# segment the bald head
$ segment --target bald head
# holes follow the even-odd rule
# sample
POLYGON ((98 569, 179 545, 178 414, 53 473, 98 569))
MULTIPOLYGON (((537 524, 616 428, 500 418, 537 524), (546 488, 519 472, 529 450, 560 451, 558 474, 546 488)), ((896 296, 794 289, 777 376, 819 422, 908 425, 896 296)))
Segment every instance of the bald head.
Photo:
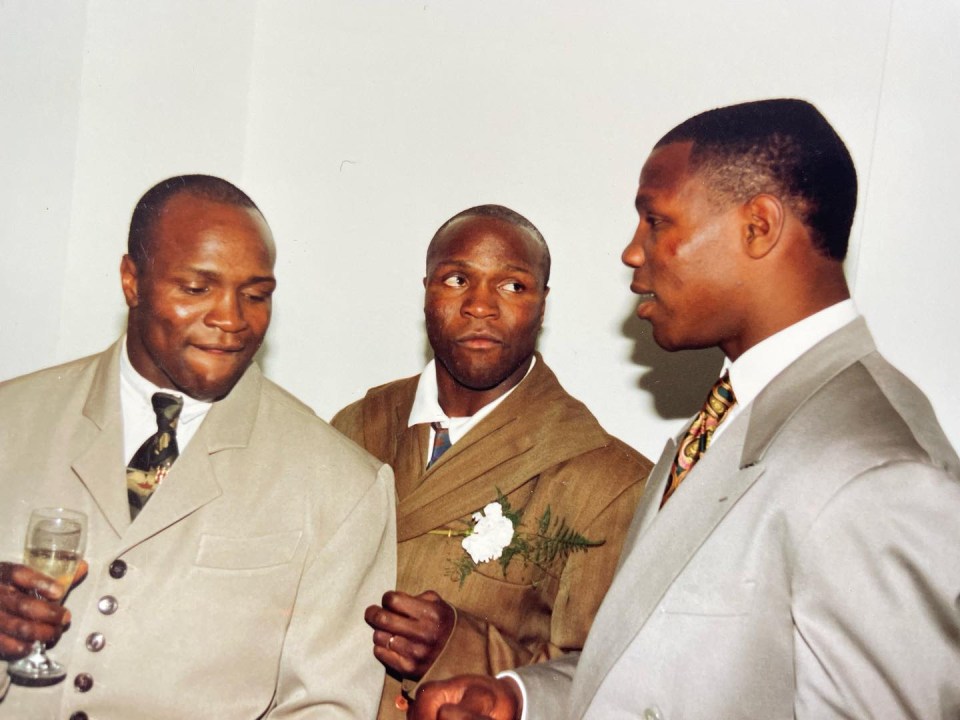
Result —
POLYGON ((248 195, 231 183, 219 177, 199 174, 191 174, 168 178, 156 184, 145 193, 138 202, 133 212, 128 235, 128 254, 138 267, 142 267, 149 254, 149 248, 157 221, 163 214, 169 201, 176 196, 183 194, 201 200, 249 209, 262 215, 258 207, 248 195))
POLYGON ((530 240, 530 246, 537 259, 536 265, 539 271, 539 279, 542 283, 541 290, 548 286, 550 272, 551 260, 548 247, 543 236, 535 225, 522 215, 505 206, 493 204, 485 204, 461 211, 442 224, 433 237, 428 247, 426 259, 427 275, 429 275, 432 266, 443 253, 442 250, 452 235, 450 231, 472 218, 489 218, 521 230, 530 240))

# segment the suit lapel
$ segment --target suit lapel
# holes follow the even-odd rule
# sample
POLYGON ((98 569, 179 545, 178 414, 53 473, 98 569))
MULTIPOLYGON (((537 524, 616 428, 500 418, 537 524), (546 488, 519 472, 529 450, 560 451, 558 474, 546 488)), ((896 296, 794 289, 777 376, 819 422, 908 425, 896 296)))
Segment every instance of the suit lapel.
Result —
POLYGON ((397 535, 400 541, 414 537, 472 512, 489 502, 498 488, 504 495, 510 493, 532 477, 522 460, 522 456, 531 446, 532 438, 526 434, 517 417, 495 412, 455 444, 429 469, 424 473, 418 486, 399 502, 398 516, 403 519, 397 535), (510 472, 498 472, 493 480, 489 475, 512 460, 510 472), (495 422, 487 423, 492 417, 495 422))
MULTIPOLYGON (((539 354, 531 374, 496 409, 473 428, 424 473, 422 482, 408 495, 399 494, 398 515, 398 537, 400 541, 412 538, 476 511, 492 500, 497 490, 507 495, 534 478, 547 467, 605 444, 610 440, 597 425, 583 423, 584 416, 592 417, 583 405, 566 394, 539 354)), ((404 427, 410 410, 408 406, 401 423, 404 427)), ((401 463, 411 462, 408 456, 401 463)))
POLYGON ((675 579, 740 497, 764 473, 761 465, 740 468, 739 461, 749 419, 746 412, 736 418, 690 473, 662 510, 657 511, 675 448, 669 455, 666 449, 657 465, 658 478, 651 477, 651 485, 641 501, 636 527, 631 529, 619 571, 599 611, 578 666, 577 679, 582 686, 573 696, 575 706, 571 717, 581 717, 606 675, 650 617, 675 579))
POLYGON ((858 319, 825 338, 779 374, 733 422, 710 448, 660 512, 656 512, 676 445, 665 451, 650 478, 622 557, 620 570, 599 611, 580 660, 576 676, 571 717, 581 717, 609 671, 647 621, 675 579, 739 499, 764 473, 763 459, 768 448, 799 407, 827 382, 859 359, 876 350, 864 320, 858 319))
POLYGON ((224 487, 229 487, 231 480, 226 471, 226 456, 231 449, 246 447, 249 443, 258 412, 262 378, 257 367, 252 365, 227 397, 215 403, 183 454, 177 459, 163 483, 122 538, 122 552, 146 540, 188 516, 221 495, 224 487), (216 457, 223 452, 224 458, 216 457))
POLYGON ((126 491, 123 451, 123 427, 119 391, 119 354, 123 346, 122 338, 101 355, 82 412, 87 421, 85 431, 78 434, 77 448, 74 452, 71 467, 83 483, 116 534, 120 537, 130 524, 130 517, 126 491))

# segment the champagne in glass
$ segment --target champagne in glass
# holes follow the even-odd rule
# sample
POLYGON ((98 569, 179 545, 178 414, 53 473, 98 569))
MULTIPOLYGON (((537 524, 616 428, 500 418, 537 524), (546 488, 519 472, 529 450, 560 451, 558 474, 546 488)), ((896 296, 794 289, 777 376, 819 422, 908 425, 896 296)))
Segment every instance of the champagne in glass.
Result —
MULTIPOLYGON (((32 511, 25 539, 24 564, 53 578, 68 590, 85 547, 87 519, 83 513, 61 508, 43 508, 32 511)), ((30 654, 18 661, 8 666, 8 673, 13 677, 23 681, 49 683, 60 681, 66 674, 65 668, 47 655, 44 644, 38 641, 34 645, 30 654)))

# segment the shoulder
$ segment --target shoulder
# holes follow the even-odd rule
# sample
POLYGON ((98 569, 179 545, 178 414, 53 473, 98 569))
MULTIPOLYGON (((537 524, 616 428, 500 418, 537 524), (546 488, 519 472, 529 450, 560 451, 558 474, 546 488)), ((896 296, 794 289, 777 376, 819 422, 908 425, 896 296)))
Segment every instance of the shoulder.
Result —
POLYGON ((368 390, 364 397, 348 405, 336 413, 331 422, 336 429, 358 442, 363 438, 365 425, 371 417, 383 421, 392 414, 388 411, 395 408, 411 407, 419 379, 418 375, 377 386, 368 390))
POLYGON ((810 407, 802 409, 799 415, 811 426, 813 420, 819 419, 818 428, 812 430, 820 435, 825 448, 835 448, 869 467, 907 460, 949 468, 955 475, 958 471, 957 456, 943 432, 928 400, 912 382, 875 352, 860 359, 832 378, 811 398, 810 407))
POLYGON ((507 400, 515 400, 510 406, 504 403, 503 412, 516 412, 533 437, 534 452, 543 453, 545 462, 552 462, 556 470, 582 477, 600 492, 603 487, 613 494, 644 480, 652 466, 649 460, 632 447, 607 432, 586 405, 569 394, 540 357, 528 380, 532 381, 527 387, 507 400))
POLYGON ((261 446, 271 448, 284 455, 286 462, 299 459, 305 466, 315 467, 319 466, 327 470, 375 475, 381 464, 364 450, 317 416, 312 409, 290 393, 272 381, 264 377, 261 384, 257 423, 261 446))
POLYGON ((104 353, 99 353, 71 361, 0 382, 0 392, 6 399, 22 395, 30 395, 37 392, 46 392, 60 388, 74 390, 78 382, 93 375, 98 365, 103 359, 104 353))
POLYGON ((80 410, 87 398, 102 363, 106 362, 106 353, 101 353, 44 369, 0 383, 0 417, 15 413, 20 424, 33 422, 46 423, 55 417, 59 418, 66 414, 73 416, 80 410))

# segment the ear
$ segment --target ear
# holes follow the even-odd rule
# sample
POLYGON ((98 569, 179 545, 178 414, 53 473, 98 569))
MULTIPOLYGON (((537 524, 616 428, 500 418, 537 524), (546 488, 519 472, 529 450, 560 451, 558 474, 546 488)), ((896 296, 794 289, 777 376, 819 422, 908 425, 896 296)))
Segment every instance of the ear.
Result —
POLYGON ((744 246, 749 257, 756 259, 763 258, 777 245, 781 238, 785 219, 784 209, 780 200, 771 194, 761 193, 748 200, 743 206, 744 216, 744 246))
POLYGON ((124 255, 122 259, 120 267, 121 285, 127 306, 131 309, 137 307, 139 303, 138 280, 138 271, 135 263, 130 255, 124 255))

